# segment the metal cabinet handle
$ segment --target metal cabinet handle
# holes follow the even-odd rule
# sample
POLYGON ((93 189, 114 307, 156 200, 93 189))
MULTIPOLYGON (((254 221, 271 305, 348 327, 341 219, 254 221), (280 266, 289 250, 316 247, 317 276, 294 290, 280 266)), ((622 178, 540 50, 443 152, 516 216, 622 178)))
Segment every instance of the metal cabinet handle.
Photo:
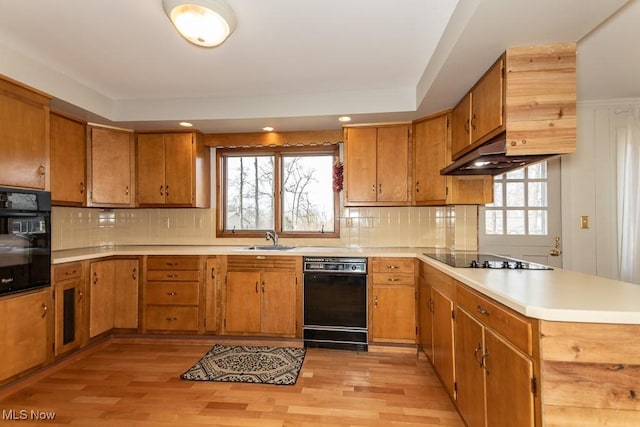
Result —
POLYGON ((259 283, 260 282, 256 281, 255 286, 255 293, 258 293, 258 289, 259 283))
POLYGON ((41 308, 42 309, 41 316, 43 318, 45 318, 48 312, 48 306, 46 304, 42 303, 41 308))
POLYGON ((66 271, 65 270, 64 275, 72 275, 77 273, 77 270, 73 269, 75 270, 70 271, 66 271))
POLYGON ((371 191, 375 193, 376 191, 376 184, 374 184, 376 183, 372 184, 372 189, 371 191))
POLYGON ((84 297, 84 293, 82 291, 78 290, 78 302, 82 301, 84 297))
POLYGON ((170 296, 176 296, 177 294, 177 293, 173 291, 171 292, 167 292, 167 295, 170 296))
POLYGON ((38 173, 41 177, 45 176, 46 169, 44 165, 40 165, 38 169, 38 173))
POLYGON ((388 278, 388 281, 391 282, 397 282, 401 280, 398 278, 388 278))
POLYGON ((380 184, 382 183, 378 184, 378 193, 381 194, 382 194, 382 184, 380 184))
POLYGON ((482 349, 482 344, 480 343, 479 342, 477 346, 474 350, 474 358, 481 368, 483 367, 482 364, 482 359, 480 358, 478 358, 478 354, 482 349))
POLYGON ((98 279, 98 275, 95 271, 93 275, 94 275, 93 283, 95 286, 98 282, 99 278, 98 279))
POLYGON ((263 294, 265 291, 265 281, 262 281, 261 290, 263 294))
POLYGON ((125 189, 125 195, 128 196, 129 194, 129 186, 126 186, 125 189))
POLYGON ((167 185, 165 185, 165 195, 168 196, 169 196, 169 186, 167 185))
POLYGON ((81 181, 80 184, 80 194, 84 194, 85 189, 85 185, 84 182, 81 181))
POLYGON ((176 278, 179 276, 176 274, 167 274, 166 277, 169 278, 176 278))
POLYGON ((215 268, 211 268, 211 279, 215 279, 215 268))
POLYGON ((476 123, 475 125, 476 120, 476 116, 474 113, 473 115, 470 123, 471 125, 472 130, 475 130, 476 128, 476 123))
POLYGON ((479 314, 486 316, 489 316, 490 314, 488 310, 479 305, 477 305, 476 310, 479 314))
POLYGON ((376 295, 374 298, 374 307, 376 307, 377 309, 378 305, 378 298, 376 295))
POLYGON ((164 196, 164 194, 163 190, 164 186, 162 184, 159 189, 160 195, 163 196, 164 196))
POLYGON ((419 181, 416 181, 415 188, 415 192, 418 193, 419 193, 420 189, 419 188, 419 181))
POLYGON ((489 356, 489 351, 488 348, 482 356, 481 355, 480 364, 481 368, 483 368, 487 373, 488 374, 490 373, 489 369, 488 369, 486 364, 485 361, 489 356))
POLYGON ((174 321, 178 320, 177 317, 166 317, 166 320, 169 321, 174 321))
POLYGON ((137 280, 137 268, 133 268, 132 273, 132 278, 133 280, 137 280))
POLYGON ((387 267, 386 265, 387 269, 398 269, 399 267, 400 266, 392 265, 387 265, 387 267))
POLYGON ((468 120, 467 119, 464 125, 464 127, 465 133, 469 134, 470 128, 470 121, 468 120))

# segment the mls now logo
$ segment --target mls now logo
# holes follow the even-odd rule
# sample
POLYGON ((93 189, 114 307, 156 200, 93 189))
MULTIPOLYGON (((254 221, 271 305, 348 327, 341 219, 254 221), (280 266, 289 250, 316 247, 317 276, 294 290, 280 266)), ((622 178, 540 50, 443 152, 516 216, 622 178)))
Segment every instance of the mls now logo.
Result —
POLYGON ((49 412, 34 410, 27 410, 24 409, 20 410, 2 410, 2 419, 5 420, 54 420, 56 416, 56 412, 49 412))

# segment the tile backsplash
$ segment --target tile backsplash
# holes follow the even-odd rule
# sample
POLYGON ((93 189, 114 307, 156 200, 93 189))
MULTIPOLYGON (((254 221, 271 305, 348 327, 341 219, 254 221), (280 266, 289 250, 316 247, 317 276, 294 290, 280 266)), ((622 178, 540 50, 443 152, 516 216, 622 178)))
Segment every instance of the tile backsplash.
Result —
MULTIPOLYGON (((243 245, 263 243, 263 239, 231 238, 215 238, 215 209, 104 209, 54 207, 52 214, 52 248, 56 250, 111 245, 243 245)), ((449 206, 445 207, 388 207, 342 208, 340 215, 340 238, 300 239, 280 239, 283 244, 324 246, 383 247, 407 246, 412 247, 439 247, 463 250, 477 250, 477 220, 478 210, 476 206, 449 206)))

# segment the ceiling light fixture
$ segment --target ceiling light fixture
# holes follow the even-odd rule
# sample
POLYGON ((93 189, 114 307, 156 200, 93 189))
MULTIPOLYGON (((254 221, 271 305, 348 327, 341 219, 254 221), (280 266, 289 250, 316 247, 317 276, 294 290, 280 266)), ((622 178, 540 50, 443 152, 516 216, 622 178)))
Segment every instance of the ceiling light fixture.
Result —
POLYGON ((183 37, 193 44, 204 47, 214 47, 219 45, 224 42, 229 35, 234 31, 236 24, 235 14, 231 8, 222 0, 163 0, 163 8, 177 30, 183 37))
POLYGON ((267 132, 271 132, 275 129, 274 128, 270 126, 265 126, 267 127, 263 127, 263 131, 267 132))
POLYGON ((337 119, 341 122, 347 122, 351 121, 351 117, 347 116, 342 116, 337 119))
POLYGON ((193 125, 193 124, 189 122, 183 122, 185 121, 179 123, 179 125, 183 127, 192 127, 193 125))

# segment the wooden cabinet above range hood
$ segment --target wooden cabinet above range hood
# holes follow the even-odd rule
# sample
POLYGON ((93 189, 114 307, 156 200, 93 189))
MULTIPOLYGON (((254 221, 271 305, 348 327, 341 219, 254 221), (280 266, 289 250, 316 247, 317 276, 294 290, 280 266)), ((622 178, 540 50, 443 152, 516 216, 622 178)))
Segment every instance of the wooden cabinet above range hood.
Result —
POLYGON ((495 175, 556 155, 570 153, 576 151, 576 43, 552 44, 509 48, 470 90, 452 111, 452 164, 441 170, 443 175, 495 175))

